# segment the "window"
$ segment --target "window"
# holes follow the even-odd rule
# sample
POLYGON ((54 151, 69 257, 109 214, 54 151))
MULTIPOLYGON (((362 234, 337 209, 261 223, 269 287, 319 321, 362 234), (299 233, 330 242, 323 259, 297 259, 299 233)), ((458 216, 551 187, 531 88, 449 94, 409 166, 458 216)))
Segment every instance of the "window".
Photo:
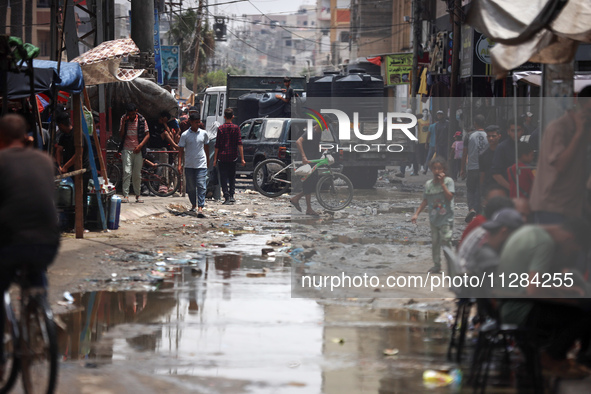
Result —
POLYGON ((37 8, 50 8, 50 5, 51 1, 49 0, 37 0, 37 8))
POLYGON ((265 139, 278 139, 281 135, 282 130, 284 122, 280 120, 268 120, 267 123, 265 131, 265 136, 264 134, 265 139))
POLYGON ((350 35, 349 31, 344 31, 340 33, 340 42, 346 42, 348 43, 350 39, 350 35))
POLYGON ((306 26, 308 25, 308 21, 303 21, 303 25, 306 26))
POLYGON ((258 140, 260 137, 262 122, 258 122, 253 125, 248 139, 254 140, 258 140))
POLYGON ((250 129, 251 124, 253 123, 249 122, 245 122, 240 126, 241 138, 243 139, 247 139, 248 133, 250 129))
POLYGON ((292 45, 292 40, 286 40, 285 42, 285 46, 287 47, 291 47, 292 45))
POLYGON ((205 106, 205 110, 204 112, 208 117, 211 116, 216 116, 217 104, 217 95, 209 95, 207 99, 205 106))

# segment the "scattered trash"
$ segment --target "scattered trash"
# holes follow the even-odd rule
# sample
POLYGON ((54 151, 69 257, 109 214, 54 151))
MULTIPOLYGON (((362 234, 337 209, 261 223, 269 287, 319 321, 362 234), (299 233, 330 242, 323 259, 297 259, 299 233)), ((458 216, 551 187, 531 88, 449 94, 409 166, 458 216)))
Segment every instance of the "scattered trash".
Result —
POLYGON ((192 266, 191 270, 191 274, 194 276, 198 276, 202 274, 204 272, 199 268, 193 268, 192 266))
POLYGON ((462 382, 462 370, 455 368, 448 373, 441 371, 432 370, 428 370, 424 371, 423 376, 423 380, 426 387, 432 388, 443 387, 452 384, 456 387, 460 386, 462 382))
POLYGON ((74 301, 74 299, 72 295, 68 292, 64 292, 63 295, 64 299, 70 304, 72 304, 74 301))
POLYGON ((335 343, 342 345, 345 343, 345 339, 343 338, 334 338, 333 337, 332 342, 335 343))
POLYGON ((117 273, 112 273, 111 276, 112 278, 116 278, 117 277, 117 273))
POLYGON ((166 263, 164 262, 158 262, 157 261, 156 266, 166 266, 166 263))
POLYGON ((263 248, 261 252, 262 256, 265 256, 272 252, 274 252, 274 249, 272 248, 263 248))
POLYGON ((399 352, 399 350, 397 349, 384 349, 383 352, 384 355, 387 356, 393 356, 398 354, 399 352))
POLYGON ((413 258, 418 256, 411 254, 413 253, 410 253, 406 256, 408 257, 410 257, 413 258))
POLYGON ((266 276, 265 272, 248 272, 246 275, 246 277, 256 278, 260 277, 264 277, 266 276))

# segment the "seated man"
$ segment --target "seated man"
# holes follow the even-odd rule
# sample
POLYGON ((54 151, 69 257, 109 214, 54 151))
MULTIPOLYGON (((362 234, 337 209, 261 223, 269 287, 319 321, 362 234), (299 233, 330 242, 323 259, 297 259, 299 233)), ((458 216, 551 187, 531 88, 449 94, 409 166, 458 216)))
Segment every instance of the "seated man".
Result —
POLYGON ((514 232, 507 241, 502 252, 495 282, 496 290, 500 288, 499 275, 504 275, 503 295, 510 298, 525 298, 521 300, 504 300, 500 310, 501 321, 505 324, 512 324, 537 330, 542 330, 552 333, 553 340, 541 355, 542 368, 555 375, 565 378, 580 378, 586 376, 588 371, 580 366, 571 364, 566 358, 567 353, 574 345, 576 340, 583 340, 586 344, 591 328, 591 316, 578 307, 574 300, 570 300, 565 297, 577 297, 583 295, 583 289, 574 285, 569 286, 564 274, 568 264, 572 264, 579 251, 589 243, 589 224, 579 219, 570 219, 561 224, 539 226, 535 225, 527 225, 514 232), (552 279, 552 287, 544 287, 540 285, 545 279, 545 275, 550 274, 552 279), (510 281, 517 277, 516 287, 509 287, 510 281), (561 281, 555 281, 556 275, 560 275, 561 281))

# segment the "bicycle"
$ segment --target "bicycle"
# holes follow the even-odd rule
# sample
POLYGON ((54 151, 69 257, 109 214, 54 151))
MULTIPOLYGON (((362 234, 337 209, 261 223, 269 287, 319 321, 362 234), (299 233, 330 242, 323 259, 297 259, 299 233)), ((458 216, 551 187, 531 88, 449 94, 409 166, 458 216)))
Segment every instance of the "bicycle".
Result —
MULTIPOLYGON (((180 189, 181 181, 181 177, 177 169, 172 165, 164 163, 154 163, 145 157, 141 172, 141 181, 145 183, 149 191, 155 195, 161 197, 167 197, 172 195, 180 189)), ((119 153, 108 151, 107 170, 107 177, 117 190, 121 184, 123 171, 119 153)))
POLYGON ((8 289, 4 294, 4 306, 0 312, 4 314, 4 333, 2 342, 4 359, 4 368, 0 368, 0 394, 8 393, 14 385, 20 372, 25 393, 30 394, 42 393, 47 394, 53 393, 56 387, 58 371, 58 350, 56 326, 53 320, 53 314, 47 300, 47 290, 43 287, 32 287, 22 271, 17 276, 17 280, 20 290, 20 301, 19 320, 16 316, 8 289))
MULTIPOLYGON (((347 176, 339 172, 333 171, 331 167, 334 163, 334 158, 329 154, 324 152, 321 159, 311 160, 309 161, 313 167, 311 172, 302 178, 302 182, 315 171, 319 171, 319 180, 316 186, 316 198, 320 205, 327 210, 332 211, 337 211, 343 209, 349 205, 353 198, 353 187, 352 183, 347 176)), ((272 158, 259 162, 256 166, 253 172, 253 182, 255 190, 267 197, 274 198, 288 192, 292 183, 291 181, 292 173, 303 162, 299 161, 294 161, 289 165, 278 159, 272 158)))

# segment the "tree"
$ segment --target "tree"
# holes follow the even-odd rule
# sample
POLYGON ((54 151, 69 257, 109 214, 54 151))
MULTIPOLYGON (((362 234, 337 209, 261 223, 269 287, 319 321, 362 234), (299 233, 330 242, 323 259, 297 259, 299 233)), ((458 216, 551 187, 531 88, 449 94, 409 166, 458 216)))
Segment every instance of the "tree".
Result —
MULTIPOLYGON (((197 28, 199 17, 198 11, 194 9, 190 9, 177 15, 176 22, 172 23, 169 31, 171 42, 179 46, 182 53, 182 70, 194 70, 195 60, 198 59, 198 74, 203 76, 207 71, 207 64, 206 60, 215 53, 215 46, 214 33, 207 22, 202 23, 200 34, 197 28), (198 46, 199 50, 199 57, 196 58, 195 51, 198 46), (200 35, 200 42, 197 46, 197 38, 200 35)), ((190 87, 189 78, 187 75, 187 83, 190 87)))

